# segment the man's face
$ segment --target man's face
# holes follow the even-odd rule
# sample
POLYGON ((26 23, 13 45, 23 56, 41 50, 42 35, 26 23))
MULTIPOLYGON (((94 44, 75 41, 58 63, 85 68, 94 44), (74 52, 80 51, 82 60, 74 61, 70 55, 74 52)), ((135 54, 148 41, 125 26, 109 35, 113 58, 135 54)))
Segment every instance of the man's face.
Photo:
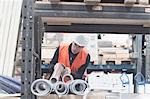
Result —
POLYGON ((79 53, 80 52, 82 48, 85 48, 82 46, 80 46, 74 42, 73 41, 71 48, 72 53, 75 54, 79 53))

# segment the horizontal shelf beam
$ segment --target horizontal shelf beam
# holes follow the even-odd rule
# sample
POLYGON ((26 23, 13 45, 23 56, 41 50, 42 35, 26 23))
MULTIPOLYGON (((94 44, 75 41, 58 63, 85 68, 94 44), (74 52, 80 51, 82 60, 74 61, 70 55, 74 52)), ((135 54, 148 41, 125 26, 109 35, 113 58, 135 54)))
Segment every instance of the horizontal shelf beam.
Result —
POLYGON ((58 4, 47 3, 37 2, 35 5, 35 14, 36 16, 47 17, 63 17, 80 18, 103 18, 120 19, 141 19, 150 20, 150 12, 146 12, 146 9, 150 8, 150 6, 127 6, 115 4, 116 5, 103 4, 91 5, 87 5, 84 3, 56 3, 58 4))
POLYGON ((150 19, 150 13, 131 13, 127 12, 129 13, 115 12, 97 12, 81 11, 67 11, 61 10, 63 11, 59 10, 35 10, 35 14, 36 16, 45 17, 60 17, 64 18, 62 17, 73 18, 95 18, 99 19, 97 18, 112 19, 129 19, 129 20, 133 19, 136 20, 134 19, 139 20, 145 20, 149 21, 150 19))
POLYGON ((109 25, 111 24, 106 25, 102 25, 94 24, 96 25, 90 24, 73 24, 71 25, 45 25, 45 32, 61 32, 76 33, 110 33, 125 34, 150 34, 150 28, 144 28, 143 26, 137 25, 138 26, 130 25, 109 25))

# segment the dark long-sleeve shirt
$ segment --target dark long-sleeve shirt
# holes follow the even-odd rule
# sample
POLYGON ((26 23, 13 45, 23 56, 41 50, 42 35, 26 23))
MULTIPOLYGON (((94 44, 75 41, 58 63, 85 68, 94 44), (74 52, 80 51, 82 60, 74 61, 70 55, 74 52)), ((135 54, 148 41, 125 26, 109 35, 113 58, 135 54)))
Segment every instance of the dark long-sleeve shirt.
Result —
MULTIPOLYGON (((73 75, 74 79, 81 79, 84 73, 84 72, 88 65, 90 61, 90 55, 88 54, 86 61, 86 63, 81 66, 76 73, 70 73, 73 75)), ((59 49, 59 47, 58 47, 54 54, 54 55, 50 63, 51 70, 54 70, 54 66, 57 62, 58 63, 59 49)), ((70 43, 69 47, 68 51, 69 49, 69 54, 70 66, 72 64, 74 60, 77 55, 78 54, 73 54, 71 51, 71 45, 70 43)))

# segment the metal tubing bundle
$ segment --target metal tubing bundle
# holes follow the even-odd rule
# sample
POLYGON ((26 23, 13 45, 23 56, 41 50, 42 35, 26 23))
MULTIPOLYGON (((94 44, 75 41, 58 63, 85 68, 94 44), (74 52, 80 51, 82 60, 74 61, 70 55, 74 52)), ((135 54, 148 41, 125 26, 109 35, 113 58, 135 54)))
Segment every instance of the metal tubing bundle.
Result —
MULTIPOLYGON (((9 80, 9 78, 6 77, 0 76, 0 88, 9 93, 20 93, 21 90, 21 86, 18 81, 18 84, 17 83, 15 83, 15 80, 12 79, 9 80)), ((16 81, 17 82, 17 81, 16 81)))
POLYGON ((59 96, 65 95, 69 93, 69 88, 71 92, 77 95, 84 95, 85 90, 89 87, 86 81, 82 80, 74 80, 72 75, 67 71, 69 70, 65 70, 64 66, 61 64, 57 63, 54 68, 54 71, 50 79, 50 80, 43 79, 39 79, 34 81, 31 86, 31 92, 35 95, 40 96, 44 96, 51 92, 52 91, 53 91, 59 96), (62 74, 63 74, 62 81, 59 81, 62 74))
POLYGON ((49 94, 47 93, 51 93, 53 85, 52 87, 52 85, 49 80, 43 79, 38 79, 34 81, 31 86, 31 91, 34 95, 41 96, 45 96, 49 94))
POLYGON ((87 87, 88 88, 89 87, 88 83, 86 81, 78 79, 79 80, 74 80, 69 86, 71 92, 77 95, 84 95, 84 93, 87 87))
POLYGON ((0 88, 2 91, 3 92, 4 90, 4 93, 13 94, 17 93, 12 89, 7 86, 4 85, 0 83, 0 88))
POLYGON ((34 95, 41 96, 45 96, 47 95, 53 91, 59 96, 67 95, 69 92, 70 89, 70 92, 75 94, 78 95, 84 95, 87 88, 88 90, 89 86, 87 82, 83 80, 77 79, 79 80, 75 80, 65 83, 61 81, 59 81, 54 84, 52 84, 49 80, 43 79, 37 79, 39 80, 35 80, 32 84, 31 87, 31 91, 34 95))
POLYGON ((19 86, 21 86, 21 81, 20 81, 17 79, 10 77, 0 75, 0 78, 3 78, 9 81, 10 81, 15 84, 19 86))
POLYGON ((66 84, 61 81, 60 81, 56 83, 55 82, 54 89, 55 93, 59 96, 66 95, 69 93, 69 87, 66 85, 68 84, 66 84))

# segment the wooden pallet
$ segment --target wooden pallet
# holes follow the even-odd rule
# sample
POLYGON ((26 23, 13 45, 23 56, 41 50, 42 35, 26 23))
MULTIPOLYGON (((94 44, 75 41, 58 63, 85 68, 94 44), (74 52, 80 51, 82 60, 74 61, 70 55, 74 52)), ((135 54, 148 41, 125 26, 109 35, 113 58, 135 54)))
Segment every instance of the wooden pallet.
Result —
POLYGON ((46 1, 59 2, 90 2, 94 3, 92 2, 97 3, 99 2, 104 3, 119 3, 124 4, 122 3, 127 4, 144 4, 145 5, 150 4, 149 0, 44 0, 42 1, 46 1))
MULTIPOLYGON (((64 2, 102 2, 102 3, 123 3, 124 2, 124 0, 49 0, 49 1, 64 1, 64 2)), ((45 2, 46 0, 44 0, 45 2)), ((47 1, 48 1, 48 0, 47 1)))
POLYGON ((107 64, 120 65, 124 64, 125 65, 130 65, 131 63, 132 62, 128 59, 106 59, 108 60, 104 59, 102 60, 102 64, 107 64))

